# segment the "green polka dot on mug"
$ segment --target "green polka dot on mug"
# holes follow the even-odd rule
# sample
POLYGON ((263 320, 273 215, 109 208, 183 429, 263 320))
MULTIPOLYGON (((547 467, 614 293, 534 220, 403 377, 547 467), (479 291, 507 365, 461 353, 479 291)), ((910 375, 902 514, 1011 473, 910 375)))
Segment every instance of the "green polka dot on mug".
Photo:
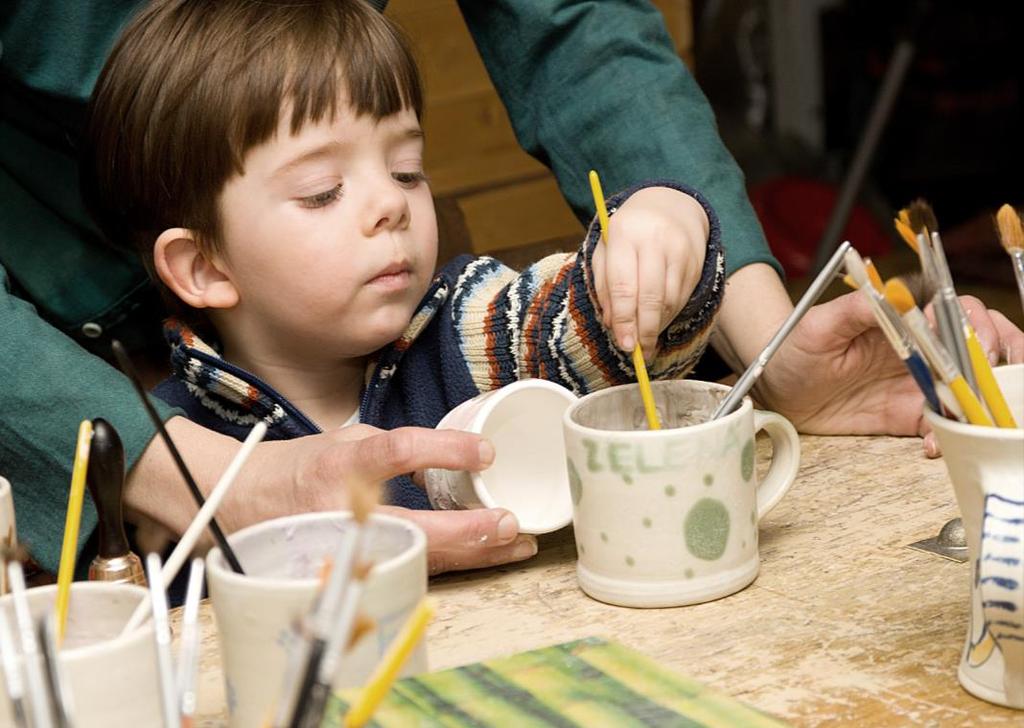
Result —
POLYGON ((579 505, 582 495, 583 490, 582 481, 576 468, 572 460, 567 458, 567 465, 571 497, 574 505, 579 505))
POLYGON ((686 545, 689 552, 698 558, 709 561, 714 561, 720 558, 726 549, 730 527, 729 511, 718 499, 708 498, 701 498, 691 509, 687 515, 684 524, 684 530, 686 545))
POLYGON ((741 473, 743 480, 749 482, 753 474, 754 470, 755 448, 753 439, 747 441, 742 450, 741 457, 741 473))

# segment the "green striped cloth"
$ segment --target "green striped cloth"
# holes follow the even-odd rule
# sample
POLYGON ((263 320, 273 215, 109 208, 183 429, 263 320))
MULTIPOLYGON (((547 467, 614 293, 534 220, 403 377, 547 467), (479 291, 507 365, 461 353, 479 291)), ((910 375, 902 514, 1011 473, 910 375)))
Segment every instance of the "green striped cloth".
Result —
MULTIPOLYGON (((701 684, 671 672, 650 659, 617 643, 593 637, 461 667, 407 678, 397 682, 368 725, 382 728, 443 726, 449 728, 495 726, 523 728, 550 726, 569 728, 603 726, 645 726, 670 727, 739 726, 754 728, 786 725, 731 698, 711 691, 701 684)), ((346 707, 358 695, 358 690, 347 690, 331 699, 323 727, 341 726, 346 707)))

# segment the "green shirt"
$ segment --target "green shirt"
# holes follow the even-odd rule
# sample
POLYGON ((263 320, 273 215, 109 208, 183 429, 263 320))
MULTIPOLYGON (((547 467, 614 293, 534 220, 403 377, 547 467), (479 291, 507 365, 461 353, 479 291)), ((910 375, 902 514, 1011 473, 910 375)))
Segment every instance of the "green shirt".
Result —
MULTIPOLYGON (((24 0, 0 8, 0 378, 0 471, 14 486, 19 535, 46 569, 57 569, 77 427, 82 419, 103 416, 119 430, 131 467, 155 433, 127 380, 90 351, 107 353, 112 336, 132 343, 158 332, 159 305, 134 254, 104 245, 83 209, 77 184, 76 147, 85 104, 115 36, 139 4, 138 0, 24 0)), ((622 189, 647 178, 673 178, 703 192, 719 215, 729 272, 756 261, 775 264, 745 193, 742 174, 718 137, 711 109, 673 47, 657 9, 636 0, 495 0, 466 2, 460 6, 524 148, 552 168, 568 201, 585 224, 591 217, 590 192, 581 170, 599 168, 606 189, 622 189)), ((83 544, 95 527, 96 514, 87 503, 81 528, 83 544)), ((183 482, 165 484, 187 498, 183 482)))

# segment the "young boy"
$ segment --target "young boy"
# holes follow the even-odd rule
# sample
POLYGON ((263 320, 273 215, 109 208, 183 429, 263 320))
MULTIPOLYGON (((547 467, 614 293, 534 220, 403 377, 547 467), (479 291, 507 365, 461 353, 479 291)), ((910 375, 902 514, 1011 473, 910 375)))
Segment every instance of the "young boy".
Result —
MULTIPOLYGON (((648 182, 611 197, 611 251, 604 248, 595 222, 577 254, 548 256, 518 275, 491 258, 458 257, 436 272, 437 226, 423 165, 422 98, 418 73, 405 42, 388 20, 359 0, 283 2, 158 0, 127 26, 97 82, 91 109, 86 185, 89 207, 111 242, 136 246, 183 320, 168 323, 173 374, 155 393, 206 427, 241 437, 258 418, 268 422, 271 438, 292 438, 356 422, 388 429, 406 425, 434 426, 448 410, 472 396, 525 377, 549 378, 579 394, 636 379, 628 351, 640 340, 654 378, 683 377, 706 346, 724 286, 723 255, 714 213, 695 191, 669 181, 648 182), (616 244, 616 224, 630 215, 653 232, 642 248, 616 244), (679 220, 696 233, 686 238, 657 236, 659 216, 679 220), (636 314, 636 329, 620 325, 636 314)), ((406 478, 391 483, 388 501, 409 508, 430 508, 423 492, 406 478)))

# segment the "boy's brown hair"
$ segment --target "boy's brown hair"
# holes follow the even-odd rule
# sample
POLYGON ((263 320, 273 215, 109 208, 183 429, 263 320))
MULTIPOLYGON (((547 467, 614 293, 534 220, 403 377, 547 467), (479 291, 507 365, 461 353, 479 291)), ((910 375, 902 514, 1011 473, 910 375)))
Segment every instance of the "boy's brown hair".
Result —
MULTIPOLYGON (((245 153, 276 135, 283 108, 291 107, 290 130, 333 116, 341 94, 356 113, 380 119, 407 108, 422 114, 421 83, 413 56, 404 37, 389 20, 361 0, 158 0, 144 7, 124 29, 99 77, 91 101, 82 169, 83 197, 103 233, 113 244, 137 248, 154 281, 153 244, 163 230, 174 227, 190 228, 207 250, 218 250, 220 226, 217 203, 225 182, 242 172, 245 153)), ((161 285, 164 296, 180 312, 181 304, 161 285)))

